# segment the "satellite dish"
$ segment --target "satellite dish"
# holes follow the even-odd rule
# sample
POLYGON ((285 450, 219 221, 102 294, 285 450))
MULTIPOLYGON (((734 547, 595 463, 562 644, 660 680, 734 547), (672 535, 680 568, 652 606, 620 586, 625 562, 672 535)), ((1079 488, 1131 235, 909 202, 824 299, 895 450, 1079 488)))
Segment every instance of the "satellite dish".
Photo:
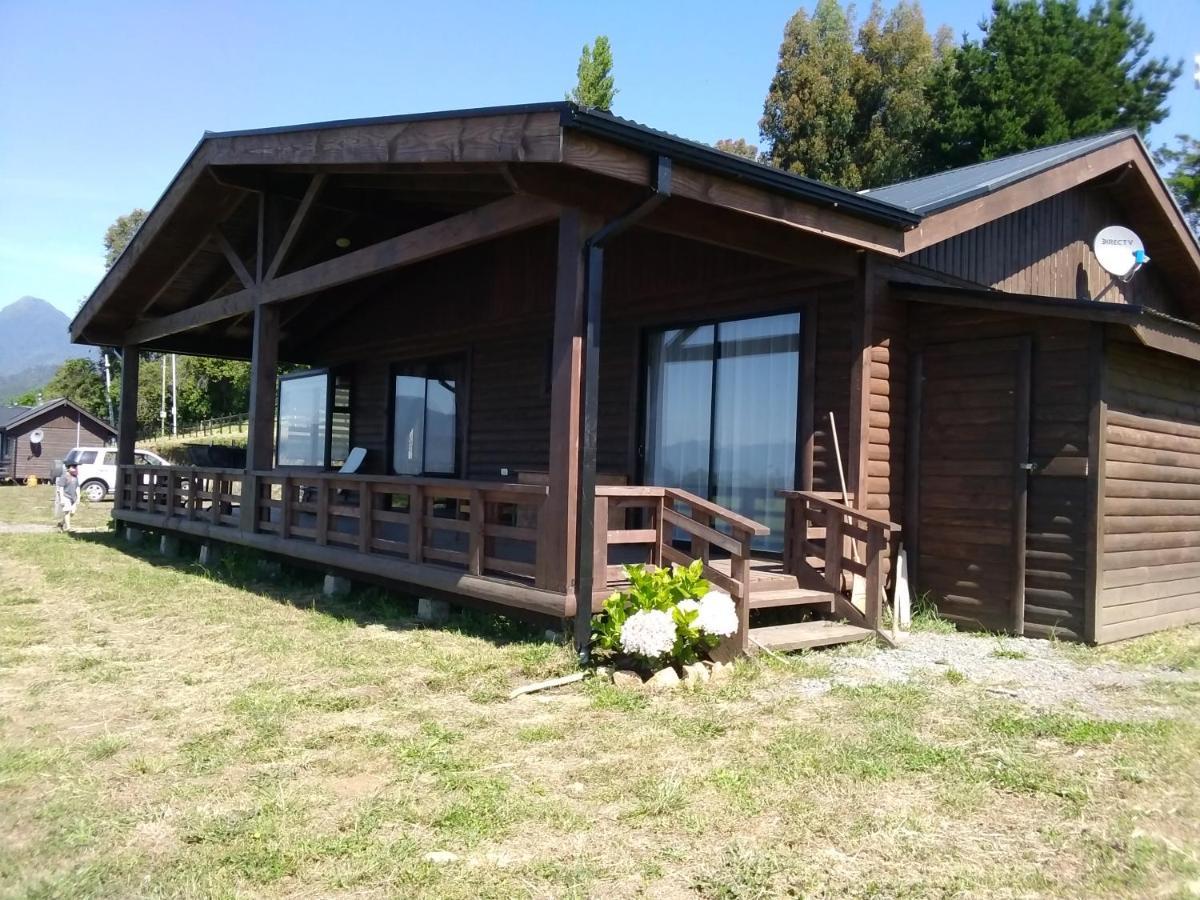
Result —
POLYGON ((1142 242, 1138 235, 1128 228, 1114 225, 1106 227, 1097 233, 1093 243, 1093 250, 1100 265, 1108 272, 1123 281, 1129 281, 1140 267, 1149 261, 1142 242))
POLYGON ((38 445, 42 443, 44 438, 44 433, 42 429, 34 429, 29 435, 29 440, 31 444, 38 445))

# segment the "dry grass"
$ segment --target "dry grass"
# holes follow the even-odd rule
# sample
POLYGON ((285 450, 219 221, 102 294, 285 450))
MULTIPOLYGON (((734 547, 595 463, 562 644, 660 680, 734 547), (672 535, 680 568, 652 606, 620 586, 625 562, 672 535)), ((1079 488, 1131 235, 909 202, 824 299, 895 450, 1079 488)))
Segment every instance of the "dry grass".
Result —
POLYGON ((310 578, 258 585, 246 557, 234 557, 217 574, 123 549, 107 534, 0 535, 0 891, 4 896, 709 897, 1141 896, 1181 894, 1199 877, 1200 721, 1193 698, 1176 718, 1104 723, 1073 714, 1035 715, 958 679, 846 689, 806 698, 800 682, 825 671, 819 656, 742 664, 731 685, 699 694, 649 698, 594 683, 508 702, 511 686, 571 670, 572 653, 504 620, 470 616, 438 631, 417 627, 409 601, 373 591, 327 605, 310 578), (459 857, 443 865, 424 861, 431 850, 459 857))
MULTIPOLYGON (((53 509, 55 491, 53 485, 46 484, 31 487, 23 484, 0 485, 0 523, 14 525, 42 525, 51 526, 55 524, 53 509)), ((74 528, 89 529, 106 527, 110 519, 113 500, 109 499, 93 504, 82 498, 71 523, 74 528)))

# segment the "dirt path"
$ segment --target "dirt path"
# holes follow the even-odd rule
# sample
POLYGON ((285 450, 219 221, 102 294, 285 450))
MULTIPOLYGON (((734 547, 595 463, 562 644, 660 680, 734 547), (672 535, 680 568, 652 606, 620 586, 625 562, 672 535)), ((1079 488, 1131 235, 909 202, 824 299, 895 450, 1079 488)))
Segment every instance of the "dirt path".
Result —
POLYGON ((876 683, 900 683, 931 678, 961 679, 979 685, 998 697, 1009 699, 1039 711, 1072 710, 1107 719, 1150 718, 1176 713, 1170 702, 1148 703, 1142 694, 1130 690, 1157 682, 1200 683, 1200 673, 1176 671, 1162 666, 1127 667, 1112 661, 1089 660, 1074 648, 1046 640, 979 635, 923 633, 908 634, 897 649, 863 654, 829 655, 830 675, 801 683, 798 690, 809 695, 823 693, 836 684, 851 686, 876 683))

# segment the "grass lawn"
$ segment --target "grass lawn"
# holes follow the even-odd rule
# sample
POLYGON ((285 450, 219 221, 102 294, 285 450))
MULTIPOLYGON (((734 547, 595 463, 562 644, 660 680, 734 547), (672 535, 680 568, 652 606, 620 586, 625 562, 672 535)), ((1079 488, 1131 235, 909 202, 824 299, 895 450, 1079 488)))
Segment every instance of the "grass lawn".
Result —
MULTIPOLYGON (((41 525, 54 526, 55 520, 53 509, 55 489, 53 485, 45 484, 31 487, 23 484, 0 485, 0 524, 17 525, 41 525)), ((72 518, 72 528, 89 529, 106 527, 109 521, 113 502, 111 498, 94 504, 81 497, 76 512, 72 518)))
MULTIPOLYGON (((959 676, 808 691, 828 673, 829 657, 814 654, 741 663, 732 683, 699 693, 649 697, 593 682, 509 701, 511 687, 572 670, 571 651, 501 619, 464 615, 442 630, 420 628, 409 600, 368 590, 335 604, 321 599, 314 575, 256 584, 250 559, 231 555, 216 573, 126 549, 110 533, 0 535, 0 895, 18 897, 252 896, 674 898, 1040 896, 1188 896, 1200 875, 1200 714, 1195 680, 1161 678, 1136 689, 1157 702, 1169 693, 1173 713, 1102 720, 1071 711, 1034 712, 959 676)), ((1164 639, 1178 668, 1197 665, 1195 629, 1164 639)), ((1137 642, 1106 663, 1120 667, 1157 665, 1133 652, 1137 642)), ((857 646, 842 653, 883 653, 857 646)))

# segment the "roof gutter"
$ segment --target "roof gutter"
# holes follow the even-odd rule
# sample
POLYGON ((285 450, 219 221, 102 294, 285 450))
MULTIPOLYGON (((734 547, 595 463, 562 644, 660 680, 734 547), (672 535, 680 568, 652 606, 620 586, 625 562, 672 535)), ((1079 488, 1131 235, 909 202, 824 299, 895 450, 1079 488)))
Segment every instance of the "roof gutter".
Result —
POLYGON ((713 148, 623 120, 606 113, 567 104, 560 113, 562 127, 603 138, 659 156, 667 156, 677 163, 685 163, 696 168, 831 209, 838 209, 855 216, 895 227, 910 228, 920 223, 923 217, 907 209, 732 155, 721 153, 713 148))
POLYGON ((669 156, 659 155, 656 161, 650 195, 629 211, 610 221, 584 242, 584 253, 586 261, 584 343, 584 394, 581 415, 579 495, 577 500, 576 557, 577 572, 574 634, 576 647, 585 663, 588 657, 591 631, 592 595, 595 577, 593 549, 594 545, 599 365, 601 334, 604 252, 606 243, 633 227, 671 196, 673 161, 669 156))

